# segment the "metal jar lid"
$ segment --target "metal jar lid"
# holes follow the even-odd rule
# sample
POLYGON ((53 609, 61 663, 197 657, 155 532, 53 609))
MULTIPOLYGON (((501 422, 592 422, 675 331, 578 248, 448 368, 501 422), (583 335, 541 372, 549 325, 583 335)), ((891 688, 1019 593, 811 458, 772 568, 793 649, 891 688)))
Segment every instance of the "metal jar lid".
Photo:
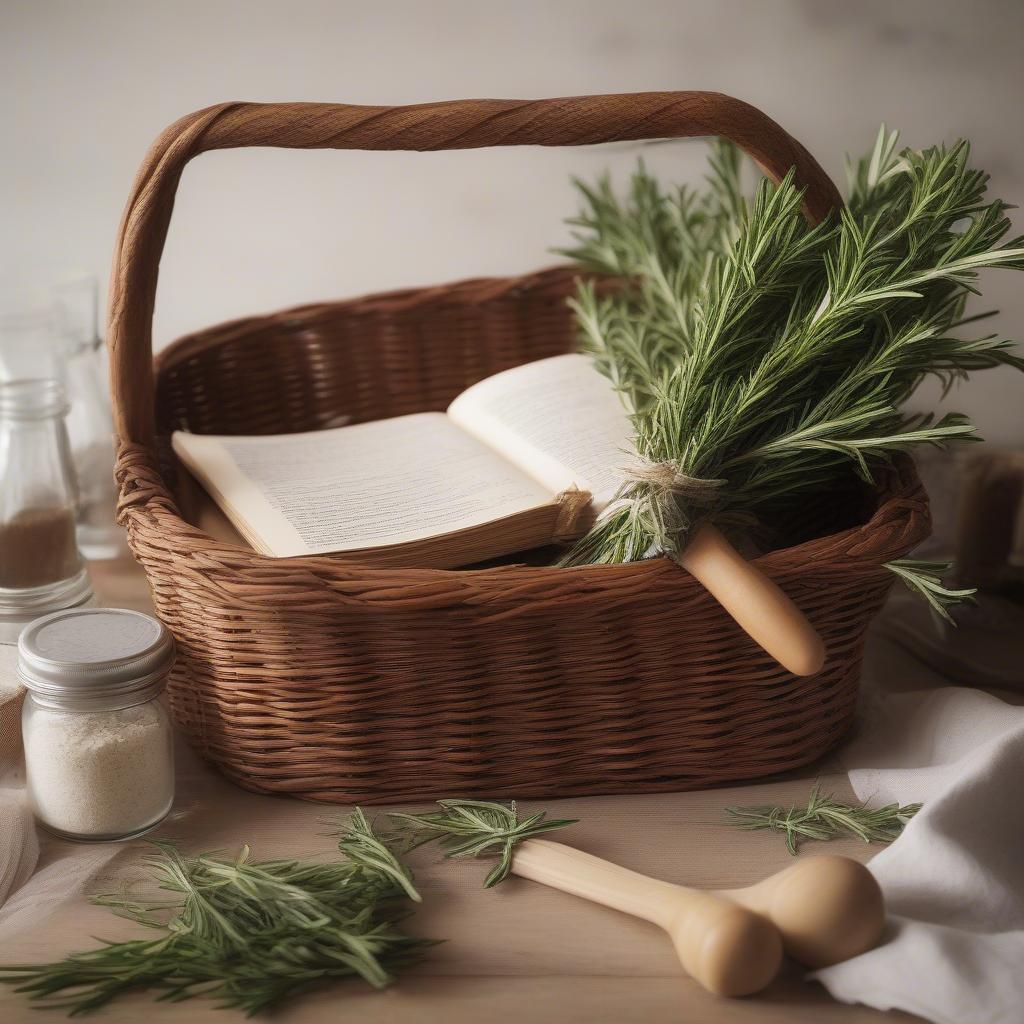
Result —
POLYGON ((23 630, 19 639, 19 677, 31 692, 36 703, 46 707, 79 711, 125 708, 152 698, 161 691, 174 659, 173 639, 167 629, 151 616, 125 609, 77 608, 56 612, 35 620, 23 630))

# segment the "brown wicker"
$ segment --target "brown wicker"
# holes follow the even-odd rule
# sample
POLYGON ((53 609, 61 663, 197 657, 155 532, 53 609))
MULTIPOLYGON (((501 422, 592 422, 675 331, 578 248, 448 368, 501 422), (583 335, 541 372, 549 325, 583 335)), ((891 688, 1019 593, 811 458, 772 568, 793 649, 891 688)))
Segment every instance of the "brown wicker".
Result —
POLYGON ((179 658, 170 689, 175 718, 204 756, 245 788, 335 802, 383 802, 448 795, 534 796, 686 789, 777 772, 817 759, 841 737, 851 721, 865 632, 892 582, 882 563, 905 554, 930 528, 926 501, 910 462, 897 466, 873 496, 823 495, 792 528, 793 546, 763 556, 758 563, 806 612, 828 644, 827 667, 813 679, 790 676, 750 641, 695 581, 668 560, 568 569, 506 565, 468 571, 369 568, 322 556, 274 560, 212 538, 183 519, 166 435, 183 424, 198 432, 250 433, 310 430, 351 415, 357 421, 443 407, 468 384, 511 365, 570 350, 575 332, 565 301, 573 275, 561 268, 512 279, 471 281, 313 306, 222 325, 181 340, 162 353, 153 372, 150 331, 158 265, 178 179, 187 161, 204 150, 254 145, 417 150, 517 144, 572 145, 619 139, 719 134, 735 139, 776 179, 793 164, 807 189, 805 211, 818 219, 839 201, 834 187, 811 157, 770 119, 745 103, 711 93, 669 93, 527 101, 470 101, 399 108, 229 104, 187 116, 160 136, 140 171, 123 221, 113 273, 110 321, 122 523, 151 583, 156 608, 179 642, 179 658))

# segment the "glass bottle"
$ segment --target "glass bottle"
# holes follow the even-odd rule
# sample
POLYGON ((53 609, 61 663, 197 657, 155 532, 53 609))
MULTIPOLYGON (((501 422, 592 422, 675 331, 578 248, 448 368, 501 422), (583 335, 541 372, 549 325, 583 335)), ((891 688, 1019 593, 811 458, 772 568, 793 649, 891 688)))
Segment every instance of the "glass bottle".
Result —
POLYGON ((124 537, 115 520, 116 490, 113 478, 113 430, 103 346, 97 330, 97 282, 93 275, 61 276, 37 272, 0 279, 0 382, 30 378, 53 378, 63 385, 70 405, 67 424, 78 484, 77 529, 79 546, 86 557, 97 559, 123 556, 127 552, 124 537))
POLYGON ((0 384, 0 639, 12 640, 27 621, 49 612, 86 603, 93 593, 76 544, 75 522, 77 491, 64 419, 69 405, 58 381, 47 379, 26 379, 0 384))

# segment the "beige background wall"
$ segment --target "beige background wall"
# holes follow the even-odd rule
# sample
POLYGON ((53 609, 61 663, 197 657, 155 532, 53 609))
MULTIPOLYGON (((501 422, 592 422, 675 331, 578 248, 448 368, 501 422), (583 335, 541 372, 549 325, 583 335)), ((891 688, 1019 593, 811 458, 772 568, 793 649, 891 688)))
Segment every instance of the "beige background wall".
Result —
MULTIPOLYGON (((844 151, 868 146, 881 119, 901 129, 908 144, 920 145, 968 134, 999 195, 1024 203, 1024 138, 1021 103, 1024 80, 1024 4, 1018 0, 674 0, 563 2, 272 0, 0 0, 0 274, 22 265, 82 266, 105 277, 118 219, 133 173, 149 142, 163 126, 188 110, 226 99, 308 99, 389 104, 468 96, 534 97, 592 92, 687 88, 719 89, 758 103, 808 146, 838 181, 844 151)), ((521 271, 552 261, 546 250, 564 239, 561 218, 575 206, 566 176, 631 165, 635 148, 582 151, 503 151, 421 155, 258 151, 205 155, 185 175, 164 263, 156 330, 157 344, 216 320, 309 300, 472 275, 521 271)), ((993 440, 1024 444, 1024 379, 1006 372, 980 375, 952 398, 993 440)), ((999 327, 1014 336, 1024 335, 1024 279, 1004 272, 985 282, 989 300, 1004 310, 999 327)), ((699 145, 649 147, 649 159, 663 174, 685 179, 701 173, 699 145)))

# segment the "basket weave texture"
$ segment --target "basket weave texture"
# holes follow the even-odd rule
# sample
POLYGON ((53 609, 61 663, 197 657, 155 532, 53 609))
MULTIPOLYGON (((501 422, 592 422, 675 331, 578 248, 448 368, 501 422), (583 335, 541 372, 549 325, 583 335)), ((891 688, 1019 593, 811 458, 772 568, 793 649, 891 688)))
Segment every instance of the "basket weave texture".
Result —
POLYGON ((827 665, 816 677, 795 678, 762 652, 695 581, 669 560, 567 569, 516 565, 461 571, 370 568, 328 557, 273 559, 212 538, 182 518, 178 471, 165 441, 173 429, 229 434, 297 431, 442 408, 473 382, 513 365, 573 350, 576 329, 565 303, 574 275, 560 268, 516 278, 476 280, 312 306, 225 324, 182 339, 152 361, 149 335, 157 267, 180 169, 196 153, 235 144, 417 149, 518 143, 565 144, 666 135, 725 134, 739 142, 776 178, 794 163, 807 188, 807 216, 822 216, 835 202, 834 189, 804 150, 755 108, 714 94, 678 93, 525 102, 480 101, 409 108, 228 104, 184 118, 161 136, 144 164, 126 213, 115 261, 110 330, 119 455, 120 519, 149 580, 158 613, 177 639, 179 657, 169 686, 173 715, 203 756, 245 788, 332 802, 380 803, 447 795, 534 796, 678 790, 767 775, 814 761, 837 742, 851 722, 866 629, 892 583, 885 562, 905 554, 929 533, 927 501, 909 460, 893 467, 872 496, 823 495, 791 526, 799 542, 761 557, 757 563, 802 609, 827 642, 827 665))

